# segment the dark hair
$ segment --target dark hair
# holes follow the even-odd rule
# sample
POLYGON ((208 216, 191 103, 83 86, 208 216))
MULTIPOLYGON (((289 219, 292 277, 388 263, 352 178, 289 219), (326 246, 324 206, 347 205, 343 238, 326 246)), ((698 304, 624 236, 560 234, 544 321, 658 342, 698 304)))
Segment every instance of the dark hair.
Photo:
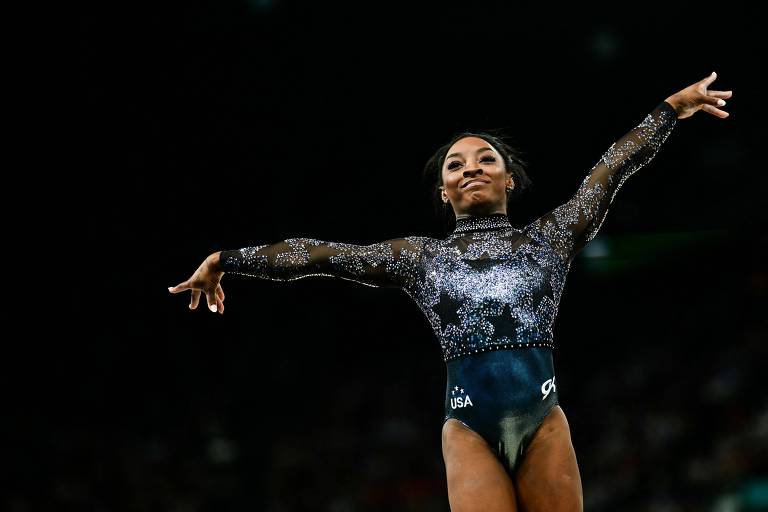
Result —
POLYGON ((450 231, 455 222, 455 216, 450 205, 442 201, 440 188, 443 184, 442 179, 442 167, 448 151, 455 142, 466 137, 478 137, 483 139, 494 147, 503 158, 506 171, 511 172, 514 183, 514 189, 507 194, 507 212, 512 201, 531 188, 533 184, 525 170, 527 163, 522 159, 521 152, 506 141, 512 137, 503 133, 501 129, 478 132, 465 131, 455 134, 449 142, 439 148, 429 159, 425 165, 423 172, 423 178, 430 188, 430 194, 433 198, 436 215, 444 222, 445 229, 450 231))

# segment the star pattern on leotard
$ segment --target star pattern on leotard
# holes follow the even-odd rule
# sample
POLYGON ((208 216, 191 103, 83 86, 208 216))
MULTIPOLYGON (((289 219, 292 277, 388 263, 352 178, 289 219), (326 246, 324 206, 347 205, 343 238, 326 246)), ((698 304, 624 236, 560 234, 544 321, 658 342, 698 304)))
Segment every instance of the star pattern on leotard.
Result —
POLYGON ((441 290, 439 301, 431 307, 441 321, 441 330, 444 330, 448 324, 460 325, 460 320, 458 313, 459 308, 457 303, 446 290, 441 290))
POLYGON ((513 321, 510 306, 508 303, 504 303, 501 313, 497 316, 488 316, 487 321, 493 325, 495 335, 504 331, 503 326, 511 321, 513 321))

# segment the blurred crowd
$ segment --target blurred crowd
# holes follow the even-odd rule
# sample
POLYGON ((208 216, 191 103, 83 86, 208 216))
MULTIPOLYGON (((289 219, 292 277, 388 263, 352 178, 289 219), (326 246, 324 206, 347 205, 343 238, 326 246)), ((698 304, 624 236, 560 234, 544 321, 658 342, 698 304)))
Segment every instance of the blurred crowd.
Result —
MULTIPOLYGON (((161 427, 143 424, 131 417, 123 426, 115 419, 93 417, 78 425, 61 428, 39 424, 43 450, 39 464, 27 468, 3 508, 11 512, 38 510, 134 510, 184 512, 235 510, 295 511, 318 510, 337 512, 402 510, 448 511, 439 437, 441 396, 428 396, 426 389, 437 393, 439 378, 432 378, 427 387, 417 373, 399 376, 391 387, 377 391, 375 371, 369 382, 362 373, 334 382, 339 390, 320 416, 315 405, 278 409, 264 421, 274 423, 257 432, 237 428, 238 413, 203 403, 190 404, 161 427), (394 400, 392 409, 370 405, 394 400)), ((561 388, 571 379, 580 379, 579 391, 560 398, 569 421, 582 475, 586 510, 595 511, 729 512, 766 510, 768 498, 768 399, 761 384, 766 358, 767 330, 752 325, 728 342, 697 353, 673 345, 660 352, 639 353, 592 373, 563 372, 561 388)), ((264 407, 270 404, 241 404, 245 407, 264 407)))

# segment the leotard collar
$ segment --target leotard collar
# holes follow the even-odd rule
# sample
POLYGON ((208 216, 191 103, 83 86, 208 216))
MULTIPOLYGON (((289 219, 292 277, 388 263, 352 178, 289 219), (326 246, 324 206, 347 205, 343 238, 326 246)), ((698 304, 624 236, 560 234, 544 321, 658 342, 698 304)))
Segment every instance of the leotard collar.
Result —
POLYGON ((512 226, 506 213, 494 213, 493 214, 464 217, 456 219, 456 226, 451 234, 494 229, 511 228, 512 226))

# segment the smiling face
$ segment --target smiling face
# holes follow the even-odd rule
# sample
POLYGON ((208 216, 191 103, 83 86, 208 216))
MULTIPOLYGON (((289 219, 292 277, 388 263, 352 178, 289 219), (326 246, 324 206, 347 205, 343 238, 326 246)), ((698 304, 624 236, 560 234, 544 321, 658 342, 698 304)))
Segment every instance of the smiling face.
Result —
POLYGON ((442 200, 451 204, 457 218, 473 215, 484 215, 494 213, 506 213, 507 197, 506 188, 514 188, 511 171, 507 173, 503 158, 496 149, 483 139, 478 137, 465 137, 455 142, 449 149, 441 170, 443 184, 440 188, 442 200))

